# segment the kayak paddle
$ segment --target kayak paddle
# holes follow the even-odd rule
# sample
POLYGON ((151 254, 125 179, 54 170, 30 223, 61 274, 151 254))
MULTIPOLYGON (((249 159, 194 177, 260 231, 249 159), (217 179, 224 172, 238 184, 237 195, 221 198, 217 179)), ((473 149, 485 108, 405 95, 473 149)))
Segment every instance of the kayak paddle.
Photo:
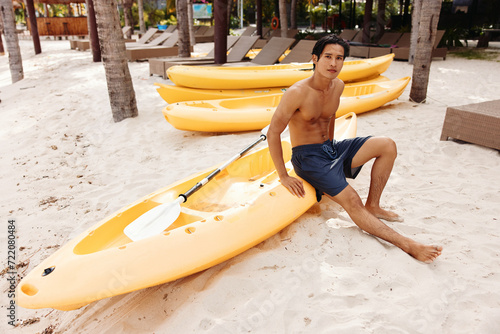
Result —
POLYGON ((184 194, 180 194, 176 200, 170 203, 161 204, 146 212, 140 216, 124 228, 125 235, 134 241, 136 241, 159 234, 170 226, 179 217, 181 210, 181 203, 185 203, 189 196, 197 191, 223 170, 230 164, 239 158, 251 149, 261 142, 267 140, 267 133, 269 126, 268 126, 261 131, 261 136, 253 143, 212 172, 206 177, 195 185, 184 194))

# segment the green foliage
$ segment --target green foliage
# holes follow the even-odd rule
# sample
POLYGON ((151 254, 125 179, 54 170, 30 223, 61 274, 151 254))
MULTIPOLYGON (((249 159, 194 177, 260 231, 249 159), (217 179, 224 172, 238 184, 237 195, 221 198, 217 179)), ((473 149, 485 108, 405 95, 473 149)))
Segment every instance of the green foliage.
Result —
POLYGON ((21 24, 26 25, 26 19, 24 10, 21 8, 16 8, 14 11, 15 16, 15 20, 16 24, 21 24))
POLYGON ((174 15, 170 15, 170 17, 168 19, 164 20, 161 21, 165 23, 161 23, 163 24, 170 25, 177 25, 177 20, 175 16, 174 15))
POLYGON ((333 6, 330 5, 328 9, 327 8, 323 2, 315 6, 311 5, 308 6, 308 17, 313 25, 317 24, 321 24, 324 20, 326 16, 328 10, 328 15, 332 15, 333 13, 333 6))

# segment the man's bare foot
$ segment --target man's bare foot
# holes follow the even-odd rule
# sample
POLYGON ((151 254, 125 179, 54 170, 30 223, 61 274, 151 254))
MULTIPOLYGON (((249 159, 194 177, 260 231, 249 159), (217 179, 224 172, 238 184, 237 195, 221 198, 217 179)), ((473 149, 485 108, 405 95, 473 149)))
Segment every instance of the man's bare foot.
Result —
POLYGON ((419 242, 412 241, 409 249, 408 254, 409 254, 418 260, 428 264, 431 263, 440 255, 443 248, 441 246, 431 245, 426 245, 418 243, 419 242))
POLYGON ((395 213, 387 210, 385 210, 379 207, 370 207, 366 206, 366 209, 376 217, 379 219, 382 219, 391 222, 403 222, 404 219, 395 213))

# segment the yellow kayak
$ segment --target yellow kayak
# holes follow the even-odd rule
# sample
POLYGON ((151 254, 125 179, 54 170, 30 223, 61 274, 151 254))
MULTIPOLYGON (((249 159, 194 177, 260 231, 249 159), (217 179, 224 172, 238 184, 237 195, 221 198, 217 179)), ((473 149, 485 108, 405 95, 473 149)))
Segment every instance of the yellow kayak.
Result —
MULTIPOLYGON (((250 97, 214 100, 181 102, 168 105, 163 110, 164 117, 171 125, 180 130, 210 132, 231 132, 257 130, 262 128, 269 124, 273 114, 281 99, 283 93, 277 93, 250 97)), ((396 80, 347 86, 342 94, 339 108, 337 112, 337 117, 352 112, 357 114, 373 110, 399 97, 402 93, 410 80, 410 76, 396 80)))
MULTIPOLYGON (((271 94, 283 93, 289 87, 273 87, 254 89, 199 89, 173 85, 169 85, 161 83, 154 83, 158 86, 157 90, 160 95, 166 102, 171 103, 199 100, 207 100, 232 98, 257 96, 271 94)), ((346 83, 346 86, 371 83, 383 81, 387 81, 389 80, 386 76, 377 75, 376 77, 357 82, 346 83)))
MULTIPOLYGON (((17 288, 17 303, 24 308, 53 308, 61 310, 77 309, 94 301, 164 283, 201 271, 235 256, 254 246, 283 229, 310 208, 316 201, 315 190, 305 182, 306 198, 297 198, 281 185, 266 145, 249 153, 230 165, 181 205, 180 215, 169 228, 158 234, 139 241, 132 241, 124 233, 124 228, 144 213, 161 204, 169 202, 207 176, 211 170, 199 173, 157 191, 139 200, 100 222, 68 243, 45 260, 22 279, 17 288)), ((337 120, 335 133, 337 140, 356 136, 356 115, 350 114, 337 120)), ((288 139, 283 139, 283 153, 287 168, 294 175, 290 161, 291 155, 291 145, 288 139)))
MULTIPOLYGON (((283 64, 264 66, 246 66, 242 67, 218 66, 210 67, 181 65, 173 66, 167 69, 167 74, 170 80, 178 86, 182 86, 203 89, 244 89, 268 87, 288 87, 298 81, 306 78, 312 75, 313 63, 293 63, 291 64, 283 64)), ((343 68, 339 74, 339 78, 345 82, 354 81, 359 81, 379 75, 386 71, 392 62, 395 54, 390 54, 379 57, 360 60, 345 61, 343 68)))

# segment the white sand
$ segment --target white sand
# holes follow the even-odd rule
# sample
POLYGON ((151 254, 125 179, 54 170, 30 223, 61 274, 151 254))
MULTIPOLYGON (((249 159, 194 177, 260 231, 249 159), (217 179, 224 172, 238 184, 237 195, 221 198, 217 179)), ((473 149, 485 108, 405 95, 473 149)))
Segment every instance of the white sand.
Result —
MULTIPOLYGON (((96 302, 76 311, 17 309, 21 320, 40 318, 38 322, 12 329, 20 333, 40 333, 49 326, 61 333, 239 333, 500 333, 500 156, 498 151, 475 145, 439 140, 446 107, 497 99, 500 88, 500 63, 491 61, 467 60, 450 57, 445 61, 435 60, 432 64, 427 104, 417 105, 408 101, 409 87, 399 99, 376 111, 358 116, 358 135, 385 135, 397 140, 399 156, 383 197, 384 205, 404 216, 405 223, 388 223, 391 227, 421 242, 444 245, 443 255, 432 265, 422 264, 395 247, 362 232, 338 205, 323 200, 320 211, 307 213, 278 234, 244 253, 213 268, 174 282, 96 302)), ((227 159, 258 137, 258 132, 235 134, 205 134, 176 130, 164 120, 161 110, 165 104, 152 84, 166 80, 148 76, 148 62, 130 63, 140 116, 115 124, 112 120, 102 63, 92 63, 90 53, 70 50, 68 41, 42 41, 43 54, 35 56, 31 41, 22 40, 21 45, 26 79, 11 85, 7 56, 0 57, 1 172, 2 262, 5 268, 7 219, 16 218, 18 227, 19 261, 29 261, 29 266, 19 269, 19 274, 25 275, 60 246, 112 212, 159 188, 227 159)), ((394 62, 385 75, 392 79, 412 75, 412 67, 405 62, 394 62)), ((370 166, 366 166, 353 184, 364 199, 367 195, 370 166)), ((5 297, 8 286, 3 275, 1 288, 5 297)), ((11 328, 3 315, 0 328, 11 328)), ((2 302, 2 314, 6 314, 7 297, 2 302)))

